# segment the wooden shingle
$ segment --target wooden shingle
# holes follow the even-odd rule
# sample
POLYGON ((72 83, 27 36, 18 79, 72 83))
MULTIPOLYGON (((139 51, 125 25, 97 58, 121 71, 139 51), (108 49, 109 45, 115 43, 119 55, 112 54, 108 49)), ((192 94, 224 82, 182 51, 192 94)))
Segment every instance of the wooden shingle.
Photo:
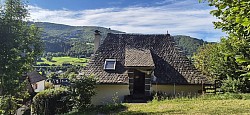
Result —
POLYGON ((154 67, 154 64, 150 50, 146 49, 140 49, 126 48, 125 53, 125 66, 128 67, 154 67))

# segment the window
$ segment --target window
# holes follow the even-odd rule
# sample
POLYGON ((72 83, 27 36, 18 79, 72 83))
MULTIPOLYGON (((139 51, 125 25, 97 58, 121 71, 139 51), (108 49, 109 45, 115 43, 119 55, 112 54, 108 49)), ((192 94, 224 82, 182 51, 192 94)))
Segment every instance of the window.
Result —
POLYGON ((34 90, 38 88, 38 86, 35 82, 35 84, 33 84, 33 88, 34 90))
POLYGON ((116 59, 106 59, 104 65, 104 70, 115 70, 116 63, 116 59))

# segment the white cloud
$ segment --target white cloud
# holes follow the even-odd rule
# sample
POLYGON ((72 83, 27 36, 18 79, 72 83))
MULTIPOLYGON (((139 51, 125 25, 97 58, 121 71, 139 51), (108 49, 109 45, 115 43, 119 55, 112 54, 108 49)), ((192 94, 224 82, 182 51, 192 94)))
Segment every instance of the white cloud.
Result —
POLYGON ((0 4, 3 4, 5 1, 6 0, 0 0, 0 4))
POLYGON ((182 1, 168 5, 149 7, 140 7, 114 8, 109 8, 89 10, 73 11, 65 9, 59 10, 51 10, 45 9, 35 6, 29 6, 30 12, 30 20, 36 21, 57 23, 70 25, 77 26, 101 26, 130 33, 146 33, 144 34, 166 33, 167 29, 172 35, 188 35, 209 41, 219 41, 221 35, 225 35, 218 30, 214 30, 212 22, 217 20, 208 13, 212 9, 206 8, 201 8, 204 6, 194 6, 197 5, 186 1, 182 1), (189 6, 184 8, 180 8, 180 6, 189 6))

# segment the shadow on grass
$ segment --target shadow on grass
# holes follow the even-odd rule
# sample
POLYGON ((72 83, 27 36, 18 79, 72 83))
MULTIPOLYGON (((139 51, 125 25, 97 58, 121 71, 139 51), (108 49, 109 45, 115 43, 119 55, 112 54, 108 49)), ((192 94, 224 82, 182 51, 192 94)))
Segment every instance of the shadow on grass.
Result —
POLYGON ((127 107, 121 104, 112 104, 108 105, 104 105, 98 106, 95 107, 98 113, 105 114, 111 114, 118 113, 124 111, 128 109, 127 107))
POLYGON ((86 111, 82 112, 73 112, 66 114, 63 115, 90 115, 105 114, 103 115, 108 114, 116 114, 127 110, 127 107, 121 104, 109 104, 107 105, 101 105, 90 108, 86 111))

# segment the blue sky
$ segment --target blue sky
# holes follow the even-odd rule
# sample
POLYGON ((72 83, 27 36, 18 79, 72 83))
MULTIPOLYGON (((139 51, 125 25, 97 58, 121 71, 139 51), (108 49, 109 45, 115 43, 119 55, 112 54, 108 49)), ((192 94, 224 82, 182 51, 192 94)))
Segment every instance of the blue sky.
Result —
POLYGON ((100 26, 130 33, 157 34, 164 34, 168 30, 171 35, 187 35, 208 41, 212 41, 214 42, 219 41, 221 36, 225 36, 226 35, 220 31, 222 30, 215 30, 212 22, 218 20, 208 13, 214 8, 208 6, 207 2, 199 3, 198 0, 29 0, 29 5, 30 15, 29 20, 36 21, 44 22, 48 22, 71 25, 74 26, 100 26))

